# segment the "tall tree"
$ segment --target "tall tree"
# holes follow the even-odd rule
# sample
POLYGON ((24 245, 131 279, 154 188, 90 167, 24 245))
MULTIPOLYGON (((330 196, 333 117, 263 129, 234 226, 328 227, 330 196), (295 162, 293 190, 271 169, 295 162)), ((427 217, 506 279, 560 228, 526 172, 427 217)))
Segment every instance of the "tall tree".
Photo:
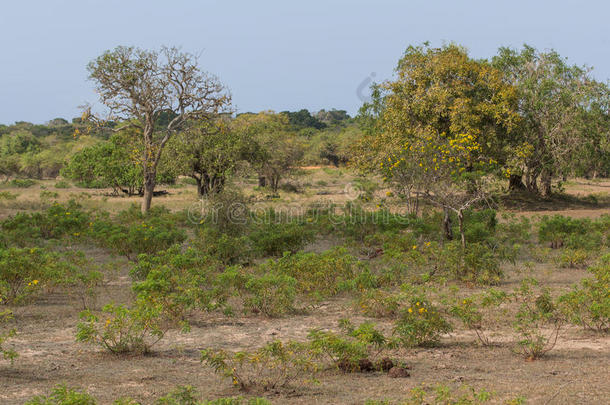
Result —
POLYGON ((519 118, 515 112, 516 90, 503 81, 502 73, 486 62, 471 59, 463 48, 456 45, 433 48, 426 45, 408 48, 397 65, 397 78, 374 86, 371 102, 362 106, 360 119, 365 135, 357 145, 354 161, 360 168, 381 174, 397 192, 405 197, 409 212, 417 213, 419 197, 423 197, 444 209, 446 237, 450 238, 449 211, 455 211, 461 219, 464 210, 484 197, 484 174, 492 171, 496 161, 500 160, 505 146, 510 140, 510 132, 519 118))
POLYGON ((122 46, 104 53, 88 65, 89 77, 94 81, 102 103, 110 109, 111 120, 124 122, 116 130, 132 127, 136 129, 143 142, 142 159, 143 164, 144 190, 141 208, 142 213, 147 213, 150 207, 156 182, 156 173, 163 149, 172 136, 191 122, 206 119, 228 108, 230 101, 230 97, 223 85, 214 77, 200 70, 197 59, 194 55, 182 52, 178 49, 164 47, 159 51, 151 51, 122 46))
POLYGON ((210 120, 177 135, 169 142, 166 151, 167 161, 174 165, 180 173, 196 180, 199 197, 220 192, 222 191, 228 178, 237 168, 240 163, 248 158, 250 149, 249 140, 244 133, 231 130, 229 117, 221 117, 215 120, 210 120))
POLYGON ((541 52, 526 44, 521 51, 508 48, 500 48, 499 53, 492 61, 493 65, 504 72, 504 79, 518 90, 518 112, 521 118, 520 124, 514 132, 515 137, 508 153, 511 157, 508 167, 512 188, 526 187, 529 191, 547 195, 551 195, 551 182, 554 176, 563 174, 573 163, 574 153, 582 147, 585 141, 582 117, 586 109, 587 99, 591 94, 593 81, 589 77, 589 68, 571 65, 555 51, 541 52), (525 185, 521 182, 525 177, 525 185))

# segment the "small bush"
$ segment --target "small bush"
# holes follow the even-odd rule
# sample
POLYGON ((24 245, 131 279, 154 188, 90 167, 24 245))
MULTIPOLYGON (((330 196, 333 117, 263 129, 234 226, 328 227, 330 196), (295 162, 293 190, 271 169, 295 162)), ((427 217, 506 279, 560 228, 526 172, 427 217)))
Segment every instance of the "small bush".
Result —
POLYGON ((0 249, 0 304, 19 304, 24 302, 41 292, 43 286, 52 280, 59 278, 62 271, 58 255, 39 248, 26 249, 14 248, 0 249))
POLYGON ((483 293, 462 299, 458 299, 450 309, 450 313, 461 321, 465 327, 475 332, 477 338, 482 345, 490 345, 491 341, 485 332, 485 324, 484 309, 496 308, 506 301, 508 297, 502 290, 490 289, 483 293))
POLYGON ((307 346, 301 343, 293 342, 282 343, 281 341, 274 341, 253 352, 238 352, 232 353, 219 350, 202 350, 201 359, 204 364, 211 368, 217 373, 232 380, 233 385, 245 391, 256 390, 266 391, 280 389, 296 381, 303 382, 307 379, 311 379, 318 369, 318 365, 315 360, 315 356, 307 346))
POLYGON ((438 343, 441 334, 450 332, 453 328, 445 319, 439 310, 426 298, 424 294, 413 291, 413 294, 409 300, 409 305, 402 310, 394 328, 394 334, 402 345, 406 347, 427 346, 432 346, 438 343))
POLYGON ((227 397, 201 401, 197 399, 200 395, 197 390, 190 386, 179 386, 167 395, 160 398, 155 402, 155 405, 270 405, 269 402, 262 398, 253 398, 245 399, 241 397, 227 397))
POLYGON ((127 353, 134 353, 141 354, 148 353, 153 345, 163 338, 168 328, 168 324, 164 318, 164 310, 161 304, 155 304, 141 299, 136 302, 133 308, 128 308, 122 305, 108 304, 102 310, 104 314, 101 319, 90 311, 82 311, 81 320, 78 324, 76 337, 77 341, 96 344, 109 351, 116 354, 127 353))
POLYGON ((563 318, 561 317, 557 307, 553 301, 548 290, 544 288, 538 295, 533 289, 538 285, 537 281, 532 279, 525 279, 519 290, 515 293, 515 297, 520 303, 519 311, 517 312, 516 319, 514 326, 520 337, 515 348, 517 352, 523 355, 530 360, 538 359, 554 348, 556 342, 563 323, 563 318), (550 332, 544 331, 550 328, 550 332))
POLYGON ((6 342, 11 338, 15 336, 16 332, 15 328, 6 328, 5 325, 9 323, 13 318, 13 313, 7 310, 0 312, 0 354, 4 360, 8 360, 13 363, 15 358, 19 355, 13 350, 6 347, 6 342))
POLYGON ((324 357, 331 361, 334 366, 346 372, 363 371, 372 371, 362 366, 372 364, 371 360, 377 356, 385 349, 390 347, 390 343, 382 333, 375 329, 374 324, 370 323, 363 323, 356 328, 349 321, 343 320, 339 322, 343 333, 339 335, 332 332, 319 329, 309 330, 308 339, 310 340, 311 348, 324 357))
POLYGON ((8 192, 10 191, 1 191, 0 194, 0 201, 3 200, 9 201, 16 200, 19 195, 19 194, 8 192))
POLYGON ((314 231, 297 222, 290 221, 286 222, 276 222, 275 215, 277 214, 272 213, 265 218, 261 224, 255 225, 253 229, 248 236, 255 252, 260 256, 280 256, 286 252, 294 253, 303 248, 304 244, 314 241, 314 231))
POLYGON ((610 290, 608 287, 610 280, 610 255, 607 255, 601 259, 601 265, 588 269, 594 276, 591 278, 586 278, 582 280, 580 285, 575 285, 570 293, 562 295, 559 299, 562 311, 569 321, 585 328, 602 332, 610 330, 610 290))
POLYGON ((59 180, 61 181, 56 182, 54 186, 56 188, 60 189, 64 189, 71 188, 71 184, 68 182, 64 180, 59 180))
POLYGON ((96 401, 92 396, 85 392, 78 391, 71 389, 64 385, 59 385, 54 388, 49 396, 37 396, 25 403, 25 405, 97 405, 96 401))
POLYGON ((440 264, 451 278, 462 281, 483 284, 498 284, 503 277, 503 273, 500 267, 499 260, 494 251, 485 244, 479 243, 472 243, 467 245, 465 251, 457 241, 446 244, 440 255, 440 264))
POLYGON ((19 188, 28 188, 38 183, 34 180, 30 179, 14 179, 9 182, 9 186, 19 188))

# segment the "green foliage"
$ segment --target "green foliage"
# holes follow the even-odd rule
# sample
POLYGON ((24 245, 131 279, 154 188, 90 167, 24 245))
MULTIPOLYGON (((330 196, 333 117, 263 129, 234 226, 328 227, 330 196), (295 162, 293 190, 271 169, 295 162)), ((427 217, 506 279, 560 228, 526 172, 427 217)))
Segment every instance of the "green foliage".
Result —
POLYGON ((266 274, 274 273, 288 276, 296 280, 295 289, 310 302, 315 304, 327 299, 342 291, 373 287, 376 283, 371 273, 343 248, 338 248, 320 253, 299 253, 292 255, 288 255, 276 260, 270 260, 260 265, 257 270, 259 273, 266 274))
POLYGON ((361 324, 356 328, 348 320, 343 320, 339 322, 343 333, 340 335, 330 331, 326 331, 319 329, 313 329, 309 331, 308 337, 312 349, 331 361, 334 366, 346 372, 363 371, 370 371, 361 369, 361 364, 366 360, 372 359, 378 355, 381 351, 390 346, 390 343, 382 333, 375 329, 374 324, 366 322, 361 324))
POLYGON ((150 352, 151 347, 163 338, 169 326, 164 316, 165 312, 162 304, 147 301, 139 298, 131 309, 122 305, 108 304, 102 309, 103 313, 102 319, 89 310, 81 312, 81 320, 78 324, 76 337, 77 341, 96 344, 115 354, 130 353, 142 354, 150 352))
POLYGON ((270 217, 265 216, 264 222, 255 226, 248 236, 251 241, 254 250, 258 255, 265 256, 279 256, 287 252, 294 253, 301 249, 305 244, 314 240, 315 235, 314 231, 303 226, 303 224, 292 222, 275 222, 274 218, 275 214, 270 217))
POLYGON ((82 210, 82 206, 71 200, 67 205, 61 205, 56 203, 43 212, 29 214, 25 213, 19 213, 5 220, 1 223, 1 227, 5 243, 10 244, 15 244, 23 247, 39 243, 41 239, 58 239, 65 236, 78 237, 87 229, 87 226, 90 221, 90 217, 88 213, 82 210))
POLYGON ((569 321, 584 328, 603 332, 610 329, 610 290, 608 287, 610 280, 610 255, 606 255, 600 260, 600 264, 588 270, 594 275, 590 278, 584 278, 579 285, 573 286, 572 290, 559 298, 561 309, 569 321))
POLYGON ((8 183, 11 187, 22 188, 29 188, 38 183, 34 180, 30 179, 13 179, 8 183))
POLYGON ((169 249, 153 255, 149 254, 143 254, 138 257, 138 261, 130 271, 133 278, 140 281, 134 282, 133 287, 134 292, 145 301, 160 305, 166 318, 179 322, 183 321, 187 311, 194 308, 209 311, 219 308, 225 303, 227 290, 216 282, 216 275, 220 271, 218 263, 196 250, 188 247, 183 253, 179 246, 175 245, 169 249))
POLYGON ((16 200, 19 195, 19 194, 8 192, 10 191, 1 191, 0 194, 0 201, 2 200, 9 201, 16 200))
POLYGON ((503 277, 503 273, 500 267, 498 258, 495 252, 488 245, 480 243, 471 243, 467 245, 465 249, 457 242, 450 242, 445 245, 439 255, 439 265, 451 278, 462 281, 483 284, 498 284, 503 277))
POLYGON ((297 282, 294 278, 287 275, 274 272, 263 272, 259 274, 253 274, 245 272, 242 268, 229 268, 219 278, 219 285, 231 286, 236 289, 242 298, 245 309, 254 313, 260 313, 269 317, 277 317, 295 311, 294 303, 296 296, 296 287, 297 282))
POLYGON ((17 352, 13 350, 6 347, 6 343, 8 340, 16 335, 16 329, 12 328, 8 329, 5 328, 5 325, 9 323, 13 318, 13 314, 8 310, 0 311, 0 354, 4 360, 9 360, 12 364, 18 356, 17 352))
MULTIPOLYGON (((144 179, 141 161, 142 147, 141 142, 134 138, 134 131, 125 130, 112 136, 108 141, 100 142, 85 148, 71 156, 70 160, 61 172, 63 176, 76 182, 86 187, 111 187, 116 194, 124 193, 130 195, 142 193, 144 179)), ((173 183, 176 177, 175 173, 167 167, 166 161, 162 160, 156 178, 158 183, 173 183)))
POLYGON ((0 249, 0 304, 18 304, 26 301, 34 296, 41 291, 42 287, 49 282, 59 277, 63 270, 62 265, 59 261, 59 256, 44 249, 38 248, 25 249, 15 248, 10 248, 6 249, 0 249))
POLYGON ((75 390, 69 388, 65 385, 59 385, 54 388, 49 396, 37 396, 26 402, 25 405, 96 405, 97 401, 90 395, 88 393, 75 390))
POLYGON ((103 218, 96 219, 89 224, 88 235, 98 244, 130 259, 135 259, 139 254, 146 253, 153 253, 164 250, 175 244, 183 242, 186 238, 184 230, 177 228, 171 219, 159 216, 152 216, 141 221, 125 225, 115 223, 103 218))
POLYGON ((394 327, 394 334, 402 345, 406 347, 427 346, 432 346, 438 343, 441 334, 450 332, 452 328, 451 324, 446 320, 441 312, 428 300, 423 292, 415 289, 411 289, 411 296, 409 299, 409 306, 402 310, 394 327))
POLYGON ((263 398, 254 398, 245 399, 241 397, 226 397, 209 400, 200 401, 196 398, 200 396, 196 389, 190 386, 178 386, 170 393, 158 399, 155 403, 155 405, 271 405, 268 401, 263 398))
POLYGON ((608 234, 610 228, 603 218, 596 221, 586 218, 574 218, 557 215, 545 216, 540 220, 538 234, 540 242, 550 242, 552 248, 566 247, 573 249, 595 250, 604 245, 604 233, 608 234))
POLYGON ((507 301, 508 296, 505 292, 492 288, 482 293, 461 299, 457 299, 451 307, 449 311, 452 315, 459 319, 465 327, 475 332, 477 338, 480 343, 486 346, 492 344, 485 332, 485 310, 492 308, 497 309, 503 303, 507 301))
POLYGON ((201 359, 204 364, 211 368, 217 373, 231 379, 234 385, 244 391, 257 390, 267 391, 283 388, 293 382, 302 382, 313 377, 318 368, 315 355, 305 344, 290 341, 290 342, 273 341, 258 350, 251 352, 244 351, 232 353, 221 350, 202 350, 201 359))
POLYGON ((55 188, 66 189, 71 187, 71 184, 68 182, 63 180, 59 180, 61 181, 56 182, 54 186, 55 188))
POLYGON ((563 319, 558 309, 556 304, 551 297, 547 288, 537 293, 534 288, 539 284, 536 280, 531 279, 527 279, 522 282, 521 287, 515 292, 515 296, 520 304, 516 317, 514 327, 521 337, 518 341, 515 350, 530 360, 538 359, 554 348, 556 342, 563 323, 563 319), (548 328, 551 332, 545 332, 548 328))

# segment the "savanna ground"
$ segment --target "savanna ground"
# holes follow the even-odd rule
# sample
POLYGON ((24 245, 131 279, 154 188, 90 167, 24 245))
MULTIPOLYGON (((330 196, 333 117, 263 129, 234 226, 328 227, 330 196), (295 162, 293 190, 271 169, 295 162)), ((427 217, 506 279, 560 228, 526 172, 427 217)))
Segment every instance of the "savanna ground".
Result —
MULTIPOLYGON (((310 311, 273 318, 238 312, 231 318, 218 313, 192 315, 190 332, 171 331, 146 355, 113 355, 96 346, 75 342, 76 327, 82 308, 79 301, 59 289, 43 294, 25 305, 11 306, 18 334, 9 341, 19 356, 12 365, 7 361, 0 361, 0 404, 21 404, 36 395, 48 394, 57 383, 85 390, 105 405, 125 395, 146 405, 180 385, 192 385, 206 398, 259 395, 276 404, 363 404, 368 399, 398 401, 408 397, 411 389, 419 386, 428 389, 440 383, 456 389, 464 385, 493 392, 492 403, 502 403, 520 396, 531 404, 610 404, 610 336, 567 324, 562 329, 555 347, 541 359, 528 361, 513 352, 515 332, 509 320, 494 319, 487 332, 494 343, 490 346, 480 346, 473 332, 455 322, 453 332, 444 335, 435 347, 394 349, 390 355, 410 366, 410 378, 391 378, 384 372, 346 373, 332 368, 322 372, 314 382, 272 392, 241 393, 226 379, 201 364, 200 351, 208 347, 230 350, 253 350, 274 339, 305 341, 309 330, 315 328, 336 330, 339 319, 348 318, 356 323, 371 319, 383 332, 392 333, 392 320, 366 318, 358 308, 353 294, 339 294, 310 311)), ((542 215, 558 214, 578 218, 597 218, 610 212, 610 181, 576 180, 567 182, 563 196, 550 201, 537 201, 524 197, 504 200, 502 211, 535 219, 542 215)), ((0 217, 6 218, 18 212, 38 210, 50 200, 61 202, 76 199, 86 208, 118 212, 139 201, 138 197, 110 197, 105 190, 54 187, 55 181, 41 181, 28 188, 1 188, 19 196, 13 201, 0 201, 0 217), (58 194, 41 196, 42 191, 58 194)), ((355 178, 348 170, 312 167, 306 169, 307 175, 298 178, 300 193, 281 191, 279 199, 267 200, 263 193, 253 191, 255 179, 240 184, 240 188, 258 197, 261 204, 275 206, 303 206, 319 200, 329 200, 341 204, 351 198, 348 185, 355 178)), ((496 288, 509 292, 517 288, 524 278, 534 277, 559 296, 589 274, 584 268, 561 267, 553 258, 556 253, 547 249, 543 260, 532 257, 528 251, 521 252, 515 263, 502 263, 505 276, 496 288)), ((130 262, 99 247, 75 245, 97 263, 111 263, 97 298, 97 303, 128 302, 131 295, 130 262)), ((191 207, 196 195, 193 185, 167 188, 168 195, 154 198, 153 203, 177 212, 191 207)), ((306 246, 305 251, 322 251, 340 243, 333 235, 325 235, 306 246)), ((471 294, 483 288, 467 283, 458 283, 461 293, 471 294)), ((367 260, 373 268, 381 258, 367 260)), ((440 284, 440 290, 449 289, 450 283, 440 284)), ((363 257, 363 253, 354 247, 354 255, 363 257)), ((383 190, 377 190, 377 197, 384 196, 383 190)))

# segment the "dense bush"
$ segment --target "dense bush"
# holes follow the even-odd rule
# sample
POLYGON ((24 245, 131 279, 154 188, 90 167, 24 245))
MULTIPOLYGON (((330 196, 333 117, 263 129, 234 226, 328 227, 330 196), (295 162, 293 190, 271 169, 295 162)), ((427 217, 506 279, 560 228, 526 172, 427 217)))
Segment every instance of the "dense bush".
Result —
POLYGON ((80 205, 71 200, 67 205, 54 204, 45 211, 31 214, 23 213, 19 213, 14 216, 9 218, 2 222, 1 227, 5 244, 14 244, 20 246, 30 246, 40 243, 40 239, 58 239, 65 236, 78 237, 85 231, 90 220, 90 215, 82 209, 80 205))
POLYGON ((276 260, 270 260, 260 265, 257 270, 260 273, 276 273, 290 276, 296 280, 296 290, 306 298, 311 303, 318 303, 333 296, 342 291, 375 286, 376 282, 373 275, 354 257, 348 254, 344 248, 336 248, 322 253, 299 253, 292 255, 288 255, 276 260))
POLYGON ((188 248, 183 251, 176 245, 155 255, 147 254, 141 254, 130 273, 136 281, 133 285, 134 292, 140 297, 148 302, 161 305, 166 318, 179 322, 183 322, 187 311, 195 308, 208 311, 221 307, 225 302, 227 289, 219 285, 216 281, 217 273, 221 272, 218 262, 192 248, 188 248))
POLYGON ((116 253, 124 256, 133 261, 139 254, 146 253, 153 253, 164 250, 177 243, 181 243, 186 239, 186 235, 185 231, 176 227, 172 220, 161 217, 154 217, 125 225, 116 223, 104 218, 97 219, 91 222, 88 231, 88 235, 98 244, 116 253))
POLYGON ((439 255, 439 265, 452 279, 468 282, 484 284, 498 284, 504 276, 496 253, 488 245, 481 243, 469 243, 464 250, 457 241, 446 243, 439 255))
POLYGON ((559 215, 543 216, 539 224, 538 234, 540 242, 550 242, 552 248, 566 247, 574 249, 582 249, 591 250, 600 248, 604 243, 604 233, 607 234, 610 229, 603 218, 596 221, 586 218, 581 219, 577 218, 566 217, 559 215))

